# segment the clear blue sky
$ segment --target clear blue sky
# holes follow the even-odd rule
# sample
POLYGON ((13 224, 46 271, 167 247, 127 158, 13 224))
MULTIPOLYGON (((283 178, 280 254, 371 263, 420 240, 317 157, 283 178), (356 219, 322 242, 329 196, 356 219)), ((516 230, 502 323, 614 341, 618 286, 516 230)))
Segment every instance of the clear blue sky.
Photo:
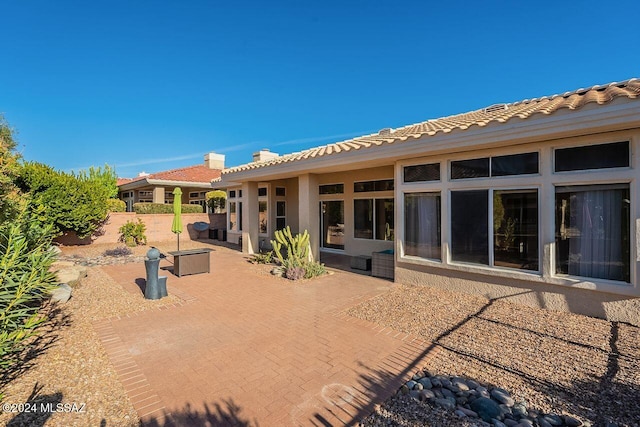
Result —
POLYGON ((293 1, 249 2, 219 1, 134 1, 0 0, 0 33, 2 60, 0 67, 0 111, 16 131, 23 157, 69 171, 107 163, 115 166, 119 176, 134 176, 141 171, 152 172, 201 163, 206 151, 225 153, 228 167, 250 161, 251 153, 265 147, 283 154, 368 133, 480 108, 494 103, 516 101, 640 76, 640 27, 636 21, 638 1, 550 1, 524 2, 414 1, 293 1))

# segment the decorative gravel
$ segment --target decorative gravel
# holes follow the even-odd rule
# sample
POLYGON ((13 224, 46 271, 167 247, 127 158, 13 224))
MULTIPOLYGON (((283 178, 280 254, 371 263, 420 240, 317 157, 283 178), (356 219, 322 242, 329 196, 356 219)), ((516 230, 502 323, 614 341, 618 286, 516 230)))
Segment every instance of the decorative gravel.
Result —
MULTIPOLYGON (((106 249, 112 248, 117 245, 93 245, 79 247, 63 247, 61 258, 74 260, 79 264, 89 265, 87 277, 81 280, 81 284, 73 289, 72 297, 67 303, 58 306, 58 313, 50 324, 51 331, 44 337, 55 339, 30 364, 28 368, 2 389, 5 397, 2 403, 8 405, 0 415, 0 425, 28 427, 38 425, 67 427, 72 426, 139 426, 137 415, 115 373, 92 326, 94 321, 134 312, 152 309, 179 301, 173 294, 160 300, 145 300, 142 294, 128 293, 97 266, 87 260, 99 259, 106 249), (61 411, 51 413, 49 403, 61 411)), ((98 264, 108 264, 122 262, 139 262, 150 246, 133 248, 134 253, 131 257, 104 258, 98 264)), ((202 242, 181 242, 181 248, 203 247, 202 242)), ((164 251, 176 249, 174 243, 156 245, 164 251)))
MULTIPOLYGON (((638 327, 584 316, 532 308, 499 301, 422 286, 399 285, 390 292, 365 302, 349 310, 350 315, 371 321, 400 331, 414 333, 438 344, 441 350, 425 369, 435 375, 459 377, 486 385, 490 389, 498 386, 508 392, 516 402, 524 402, 538 414, 552 414, 575 417, 582 425, 615 426, 640 426, 640 333, 638 327)), ((453 413, 462 406, 457 404, 451 409, 446 423, 441 420, 443 409, 436 404, 434 399, 413 399, 400 391, 363 422, 363 426, 402 425, 483 425, 479 419, 461 418, 453 413)), ((541 425, 534 417, 533 425, 541 425)))

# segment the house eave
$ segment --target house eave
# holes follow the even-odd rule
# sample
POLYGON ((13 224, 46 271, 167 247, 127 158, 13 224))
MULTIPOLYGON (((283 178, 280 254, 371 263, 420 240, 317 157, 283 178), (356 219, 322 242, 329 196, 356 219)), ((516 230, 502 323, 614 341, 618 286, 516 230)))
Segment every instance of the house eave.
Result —
POLYGON ((555 139, 631 129, 640 128, 640 101, 624 99, 612 102, 606 105, 589 105, 577 111, 569 110, 558 111, 548 116, 539 115, 528 119, 513 119, 506 123, 497 123, 482 127, 476 126, 466 130, 455 130, 449 133, 440 133, 435 135, 401 141, 374 147, 360 149, 253 169, 245 170, 222 175, 222 182, 232 181, 237 182, 288 178, 308 173, 322 173, 352 170, 362 167, 372 167, 392 164, 398 160, 418 156, 424 156, 516 145, 555 139))

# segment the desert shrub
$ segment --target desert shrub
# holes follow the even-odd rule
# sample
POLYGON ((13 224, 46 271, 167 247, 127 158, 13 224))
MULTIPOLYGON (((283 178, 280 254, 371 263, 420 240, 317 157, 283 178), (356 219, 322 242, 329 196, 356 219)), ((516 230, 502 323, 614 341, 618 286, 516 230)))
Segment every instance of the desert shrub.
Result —
POLYGON ((147 239, 145 234, 146 226, 139 217, 137 221, 130 220, 119 228, 120 237, 120 241, 124 242, 128 246, 143 245, 147 243, 147 239))
POLYGON ((267 252, 261 252, 257 254, 253 254, 251 260, 249 261, 255 264, 271 264, 273 261, 273 251, 269 251, 267 252))
POLYGON ((50 250, 51 240, 50 230, 46 229, 36 232, 25 232, 25 228, 33 227, 33 224, 27 224, 26 217, 22 216, 13 223, 0 227, 0 372, 19 363, 22 353, 47 319, 42 313, 42 307, 56 283, 56 275, 49 270, 55 258, 55 254, 50 250), (29 238, 38 235, 36 241, 29 238))
POLYGON ((109 212, 125 212, 126 210, 126 204, 123 200, 112 198, 111 199, 107 199, 107 208, 109 212))
POLYGON ((308 231, 306 229, 304 233, 293 236, 289 226, 288 226, 281 230, 277 230, 274 235, 275 240, 270 240, 275 254, 280 263, 287 268, 292 267, 299 267, 308 261, 310 248, 308 231), (286 252, 286 258, 284 257, 283 252, 286 252))
POLYGON ((300 266, 296 266, 294 267, 290 267, 286 269, 285 273, 285 277, 288 279, 293 280, 297 280, 301 279, 305 277, 305 271, 304 267, 300 266))
POLYGON ((55 170, 47 165, 35 162, 29 162, 24 164, 20 171, 20 175, 17 180, 18 185, 23 192, 29 194, 31 202, 29 207, 40 214, 31 216, 43 225, 50 225, 54 233, 58 235, 70 231, 75 232, 80 239, 89 236, 96 232, 106 219, 108 214, 107 208, 108 190, 101 183, 55 170))
POLYGON ((132 250, 125 246, 121 246, 113 249, 109 249, 104 252, 103 255, 104 256, 116 257, 132 255, 132 250))
MULTIPOLYGON (((134 203, 133 207, 134 211, 138 214, 173 214, 173 204, 147 203, 134 203)), ((203 213, 203 208, 201 205, 193 204, 182 204, 182 213, 203 213)))
POLYGON ((326 274, 327 272, 325 265, 321 263, 313 261, 315 262, 309 262, 304 265, 305 273, 304 278, 308 279, 311 278, 320 276, 326 274))

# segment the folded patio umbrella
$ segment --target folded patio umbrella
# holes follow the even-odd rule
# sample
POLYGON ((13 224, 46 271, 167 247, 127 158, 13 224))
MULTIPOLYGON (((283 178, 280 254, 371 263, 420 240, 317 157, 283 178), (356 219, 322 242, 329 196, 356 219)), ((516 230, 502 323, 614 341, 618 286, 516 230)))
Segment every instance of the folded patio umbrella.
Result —
POLYGON ((173 204, 174 217, 173 219, 171 231, 177 234, 177 249, 179 252, 179 237, 183 227, 181 217, 181 211, 182 197, 181 199, 182 192, 180 188, 176 187, 173 192, 174 197, 173 204))

